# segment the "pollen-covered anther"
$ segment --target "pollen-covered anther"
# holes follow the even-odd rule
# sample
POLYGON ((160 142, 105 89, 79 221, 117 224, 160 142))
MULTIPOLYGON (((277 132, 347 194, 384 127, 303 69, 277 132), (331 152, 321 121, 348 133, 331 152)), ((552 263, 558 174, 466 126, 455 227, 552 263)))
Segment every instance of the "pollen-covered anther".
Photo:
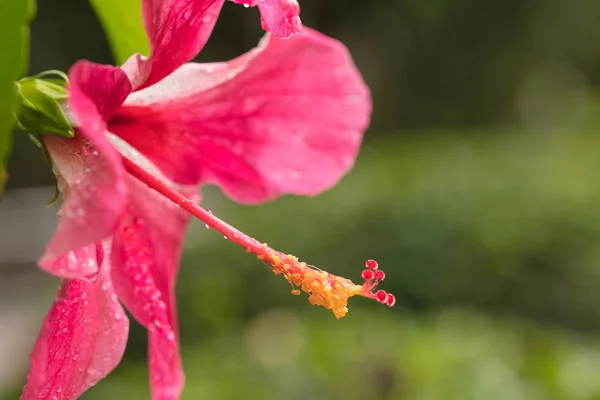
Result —
POLYGON ((385 278, 385 272, 372 267, 378 267, 374 260, 366 263, 367 269, 362 272, 361 276, 365 282, 361 285, 357 285, 345 278, 333 275, 298 260, 296 257, 278 252, 263 244, 257 254, 258 258, 271 268, 275 275, 283 275, 292 286, 292 294, 296 295, 300 294, 300 290, 308 294, 308 300, 311 304, 321 306, 332 311, 337 318, 345 316, 348 311, 347 304, 349 298, 358 295, 376 300, 381 303, 391 306, 395 301, 395 297, 382 290, 374 291, 379 282, 385 278))

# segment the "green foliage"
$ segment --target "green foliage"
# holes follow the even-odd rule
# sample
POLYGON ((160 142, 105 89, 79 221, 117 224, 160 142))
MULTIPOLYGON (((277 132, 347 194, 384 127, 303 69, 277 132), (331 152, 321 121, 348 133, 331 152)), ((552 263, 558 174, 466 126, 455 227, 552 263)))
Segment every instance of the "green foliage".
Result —
POLYGON ((134 53, 149 54, 149 47, 145 32, 143 27, 141 15, 141 0, 90 0, 92 6, 99 18, 109 40, 116 63, 121 64, 134 53))
MULTIPOLYGON (((545 400, 597 400, 600 395, 600 354, 597 340, 574 335, 564 331, 548 331, 537 325, 495 320, 480 314, 458 309, 416 316, 357 310, 353 316, 339 321, 324 315, 277 309, 268 311, 253 318, 245 325, 202 340, 196 346, 185 346, 183 350, 187 379, 182 399, 257 400, 303 399, 324 400, 459 400, 470 399, 511 400, 522 399, 545 400)), ((149 398, 145 360, 134 362, 125 362, 108 378, 82 396, 83 400, 114 398, 149 398)))
POLYGON ((4 31, 0 38, 0 47, 2 51, 2 62, 0 62, 0 194, 2 193, 6 177, 5 165, 11 149, 13 116, 16 105, 16 98, 15 81, 26 72, 29 54, 29 33, 27 23, 35 14, 35 2, 31 0, 26 1, 20 0, 5 0, 0 3, 0 25, 4 31))

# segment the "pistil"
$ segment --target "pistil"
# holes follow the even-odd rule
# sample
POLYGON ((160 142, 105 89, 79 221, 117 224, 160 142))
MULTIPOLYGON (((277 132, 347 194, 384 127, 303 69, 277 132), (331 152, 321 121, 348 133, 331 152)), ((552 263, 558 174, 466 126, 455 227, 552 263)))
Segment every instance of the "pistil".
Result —
POLYGON ((299 261, 297 257, 277 251, 240 231, 217 217, 211 212, 199 206, 127 158, 123 158, 124 166, 129 173, 152 189, 164 196, 206 224, 206 226, 219 232, 232 242, 236 243, 248 252, 252 253, 277 275, 282 275, 292 286, 292 294, 299 295, 301 290, 308 294, 308 299, 311 304, 321 306, 332 311, 337 319, 345 316, 348 311, 347 306, 348 298, 357 295, 376 300, 391 307, 395 302, 395 296, 382 290, 375 291, 378 284, 385 279, 385 273, 379 269, 378 264, 375 260, 368 260, 365 264, 366 268, 361 275, 364 282, 359 285, 345 278, 330 274, 304 262, 299 261))

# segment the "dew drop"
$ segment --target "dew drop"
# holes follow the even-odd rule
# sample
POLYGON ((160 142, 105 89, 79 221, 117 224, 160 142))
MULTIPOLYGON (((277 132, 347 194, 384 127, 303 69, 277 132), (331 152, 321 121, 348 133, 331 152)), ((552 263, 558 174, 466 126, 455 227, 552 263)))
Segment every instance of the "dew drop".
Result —
POLYGON ((244 4, 242 5, 246 8, 249 8, 249 4, 244 4))
POLYGON ((205 224, 206 229, 210 229, 210 226, 207 224, 205 224))

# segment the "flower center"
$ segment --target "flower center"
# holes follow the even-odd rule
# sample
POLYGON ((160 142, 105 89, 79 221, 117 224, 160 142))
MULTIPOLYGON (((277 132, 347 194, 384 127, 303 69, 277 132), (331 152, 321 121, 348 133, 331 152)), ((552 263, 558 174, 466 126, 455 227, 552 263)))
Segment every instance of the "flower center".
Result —
POLYGON ((124 166, 129 173, 203 222, 209 227, 223 234, 226 238, 252 253, 277 275, 282 275, 292 286, 292 294, 299 295, 301 290, 308 294, 308 299, 311 304, 318 305, 332 311, 337 319, 345 316, 348 311, 347 306, 348 298, 357 295, 376 300, 391 307, 395 302, 395 296, 382 290, 375 290, 380 281, 385 280, 385 273, 379 269, 376 260, 369 260, 365 263, 366 268, 362 273, 363 284, 358 285, 345 278, 330 274, 304 262, 300 262, 296 257, 279 252, 238 230, 220 219, 207 210, 199 206, 127 158, 123 158, 124 166))

